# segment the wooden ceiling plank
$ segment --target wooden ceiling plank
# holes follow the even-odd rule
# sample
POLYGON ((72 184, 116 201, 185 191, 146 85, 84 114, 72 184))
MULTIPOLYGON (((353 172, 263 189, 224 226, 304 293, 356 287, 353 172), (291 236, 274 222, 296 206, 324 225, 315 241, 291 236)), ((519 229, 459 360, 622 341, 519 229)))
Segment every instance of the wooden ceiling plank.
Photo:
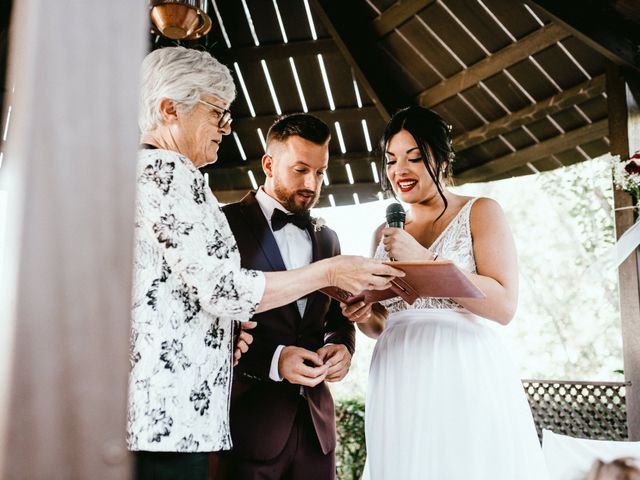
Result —
MULTIPOLYGON (((341 122, 356 121, 360 122, 363 119, 367 119, 378 116, 378 110, 373 106, 364 106, 361 108, 338 108, 334 110, 322 109, 324 110, 313 110, 306 113, 317 117, 328 125, 332 125, 336 121, 341 122)), ((233 126, 240 128, 240 124, 244 128, 269 128, 272 123, 278 118, 278 114, 270 114, 258 115, 255 117, 248 117, 234 118, 233 126)), ((264 133, 266 136, 266 129, 264 133)))
POLYGON ((605 79, 603 74, 599 76, 527 107, 483 126, 458 136, 454 140, 454 148, 458 151, 462 151, 528 124, 587 100, 595 97, 603 93, 605 88, 605 79))
POLYGON ((533 145, 497 159, 487 162, 480 166, 464 171, 454 176, 458 184, 478 181, 497 176, 502 173, 553 154, 561 152, 582 144, 598 139, 608 134, 608 120, 604 119, 599 121, 533 145))
POLYGON ((387 121, 395 110, 408 104, 410 100, 404 96, 402 91, 382 68, 383 62, 382 54, 375 46, 378 39, 370 23, 359 28, 354 28, 353 19, 365 18, 366 7, 358 2, 337 2, 333 0, 311 0, 311 5, 324 26, 329 32, 343 56, 352 69, 359 83, 372 100, 382 118, 387 121))
POLYGON ((611 0, 597 0, 586 2, 579 0, 526 0, 526 2, 552 19, 554 23, 561 25, 582 41, 616 64, 633 68, 636 72, 640 72, 640 37, 638 19, 640 15, 640 7, 636 1, 633 6, 629 3, 627 11, 621 11, 616 8, 617 1, 611 0))
MULTIPOLYGON (((321 203, 326 203, 322 199, 326 199, 330 193, 336 196, 341 196, 347 193, 358 193, 361 202, 370 201, 375 199, 378 192, 381 191, 380 183, 368 182, 367 183, 347 184, 349 183, 337 184, 332 184, 328 186, 323 186, 321 193, 321 203)), ((224 204, 236 202, 243 198, 249 189, 233 189, 231 190, 220 190, 214 191, 216 197, 218 201, 224 204)))
POLYGON ((397 2, 383 12, 372 22, 374 30, 379 37, 385 36, 401 25, 409 19, 434 2, 434 0, 406 0, 397 2))
POLYGON ((338 51, 336 44, 331 38, 322 38, 317 40, 297 41, 293 41, 286 43, 261 44, 260 46, 238 47, 234 47, 230 49, 221 50, 216 54, 222 62, 228 64, 235 61, 239 63, 256 62, 262 59, 269 60, 294 58, 302 56, 314 56, 318 54, 323 54, 334 53, 338 51))
POLYGON ((529 56, 546 48, 569 36, 569 32, 562 27, 555 24, 551 24, 541 28, 512 44, 480 61, 459 73, 420 93, 417 98, 419 104, 425 106, 432 107, 476 84, 504 70, 514 64, 525 59, 529 56))
MULTIPOLYGON (((341 155, 331 155, 329 162, 329 170, 342 167, 347 163, 353 164, 355 169, 360 165, 370 168, 370 162, 378 162, 381 158, 371 152, 361 152, 357 153, 352 153, 341 155)), ((248 170, 257 171, 262 171, 262 164, 260 158, 255 158, 234 166, 226 166, 216 165, 208 168, 206 171, 210 173, 213 178, 225 175, 244 175, 248 170)))

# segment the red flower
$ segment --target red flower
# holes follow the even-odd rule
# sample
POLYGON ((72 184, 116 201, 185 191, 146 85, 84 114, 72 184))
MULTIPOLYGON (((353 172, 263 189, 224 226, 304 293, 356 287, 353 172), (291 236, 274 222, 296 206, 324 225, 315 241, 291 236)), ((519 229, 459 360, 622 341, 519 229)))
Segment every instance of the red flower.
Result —
MULTIPOLYGON (((630 162, 625 165, 625 171, 631 175, 640 175, 640 166, 635 160, 631 160, 630 162)), ((640 153, 636 153, 632 158, 638 158, 640 161, 640 153)))

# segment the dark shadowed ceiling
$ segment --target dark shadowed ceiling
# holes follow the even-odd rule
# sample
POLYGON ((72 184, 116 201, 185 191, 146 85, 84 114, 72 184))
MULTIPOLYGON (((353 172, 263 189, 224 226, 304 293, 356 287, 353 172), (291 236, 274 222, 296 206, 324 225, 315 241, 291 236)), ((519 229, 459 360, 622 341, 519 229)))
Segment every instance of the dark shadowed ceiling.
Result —
MULTIPOLYGON (((233 134, 223 141, 218 162, 207 170, 212 188, 223 203, 239 199, 252 185, 252 176, 259 185, 264 179, 259 161, 264 152, 263 140, 270 125, 279 114, 307 111, 324 120, 332 129, 330 168, 320 205, 373 201, 380 192, 377 144, 387 119, 399 108, 413 103, 431 107, 452 124, 457 155, 454 170, 457 183, 487 181, 534 173, 580 162, 609 151, 605 72, 608 62, 638 72, 640 2, 633 0, 532 1, 508 0, 342 0, 213 0, 208 7, 214 25, 207 38, 184 45, 207 49, 232 69, 239 92, 233 107, 233 134)), ((170 44, 164 39, 155 39, 155 46, 170 44)))

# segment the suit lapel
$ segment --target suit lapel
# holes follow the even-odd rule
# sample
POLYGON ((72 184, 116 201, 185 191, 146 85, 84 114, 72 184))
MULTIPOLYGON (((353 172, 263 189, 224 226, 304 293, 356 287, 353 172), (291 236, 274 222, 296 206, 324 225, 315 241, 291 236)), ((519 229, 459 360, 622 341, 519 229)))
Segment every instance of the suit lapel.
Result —
POLYGON ((241 201, 243 210, 249 229, 256 238, 257 242, 268 262, 274 271, 281 271, 286 270, 280 251, 272 232, 256 198, 254 192, 249 192, 241 201))
MULTIPOLYGON (((255 197, 255 192, 251 191, 240 201, 243 207, 242 212, 245 216, 248 226, 249 231, 254 235, 259 246, 273 271, 285 271, 286 267, 283 260, 278 246, 272 231, 262 211, 258 202, 255 197)), ((295 301, 287 305, 280 306, 283 312, 289 312, 291 321, 295 323, 299 322, 301 317, 295 301)))

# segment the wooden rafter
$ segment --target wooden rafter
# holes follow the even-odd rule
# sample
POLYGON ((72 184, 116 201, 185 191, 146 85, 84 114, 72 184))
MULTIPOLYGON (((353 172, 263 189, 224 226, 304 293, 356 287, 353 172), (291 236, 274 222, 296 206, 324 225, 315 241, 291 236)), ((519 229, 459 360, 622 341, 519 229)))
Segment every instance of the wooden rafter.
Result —
POLYGON ((561 25, 583 42, 591 47, 616 64, 622 64, 640 72, 640 5, 637 1, 619 2, 611 0, 592 0, 588 1, 580 0, 526 0, 530 5, 542 11, 556 23, 561 25))
POLYGON ((568 150, 577 146, 603 137, 608 135, 608 120, 604 119, 531 146, 517 151, 455 175, 457 183, 467 183, 491 178, 545 157, 568 150))
POLYGON ((454 139, 454 148, 458 151, 462 151, 501 135, 512 131, 522 126, 533 122, 577 104, 602 94, 605 88, 605 76, 601 75, 516 112, 506 116, 486 125, 460 135, 454 139))
POLYGON ((354 28, 354 19, 366 18, 365 6, 356 1, 339 2, 332 0, 310 0, 315 12, 332 37, 343 56, 353 70, 357 80, 372 100, 377 108, 380 115, 385 122, 390 118, 390 114, 399 108, 407 105, 410 100, 402 95, 402 89, 396 86, 388 74, 381 66, 385 64, 382 54, 375 46, 378 40, 371 24, 358 25, 358 28, 354 28))
MULTIPOLYGON (((379 162, 379 157, 370 152, 365 152, 361 153, 352 153, 341 155, 331 155, 329 162, 329 173, 333 169, 339 166, 343 166, 348 163, 354 165, 354 169, 359 165, 369 165, 370 162, 379 162)), ((262 171, 261 159, 253 159, 234 166, 215 166, 209 169, 214 178, 219 175, 236 175, 240 172, 244 173, 250 170, 255 171, 262 171)))
MULTIPOLYGON (((337 196, 342 196, 346 194, 358 193, 362 201, 364 201, 375 198, 378 192, 381 191, 380 183, 368 182, 367 183, 347 184, 349 183, 333 184, 322 188, 322 193, 321 198, 325 198, 330 194, 337 196)), ((216 190, 215 195, 219 202, 224 203, 230 203, 239 201, 249 191, 246 189, 233 189, 231 190, 216 190)))
POLYGON ((433 0, 405 0, 397 2, 385 10, 372 22, 376 34, 380 37, 385 36, 422 10, 435 1, 433 0))
POLYGON ((261 44, 260 46, 240 47, 236 47, 229 49, 221 49, 217 55, 222 62, 229 63, 234 61, 241 62, 254 62, 263 59, 267 60, 286 59, 289 57, 296 57, 332 53, 337 52, 337 47, 334 41, 330 38, 321 38, 323 39, 304 41, 292 41, 287 43, 267 44, 261 44))
MULTIPOLYGON (((361 108, 338 108, 334 110, 321 110, 309 111, 308 114, 313 115, 317 117, 324 122, 330 125, 337 121, 339 122, 358 121, 369 118, 374 115, 378 115, 376 107, 370 106, 366 106, 361 108)), ((270 126, 278 116, 276 113, 271 115, 258 115, 255 117, 243 117, 234 119, 234 126, 244 125, 250 125, 256 128, 264 126, 270 126)))
POLYGON ((545 49, 570 35, 567 30, 557 24, 551 24, 545 26, 460 72, 452 77, 444 80, 436 85, 425 90, 417 96, 417 100, 420 105, 432 107, 515 64, 533 54, 545 49))

